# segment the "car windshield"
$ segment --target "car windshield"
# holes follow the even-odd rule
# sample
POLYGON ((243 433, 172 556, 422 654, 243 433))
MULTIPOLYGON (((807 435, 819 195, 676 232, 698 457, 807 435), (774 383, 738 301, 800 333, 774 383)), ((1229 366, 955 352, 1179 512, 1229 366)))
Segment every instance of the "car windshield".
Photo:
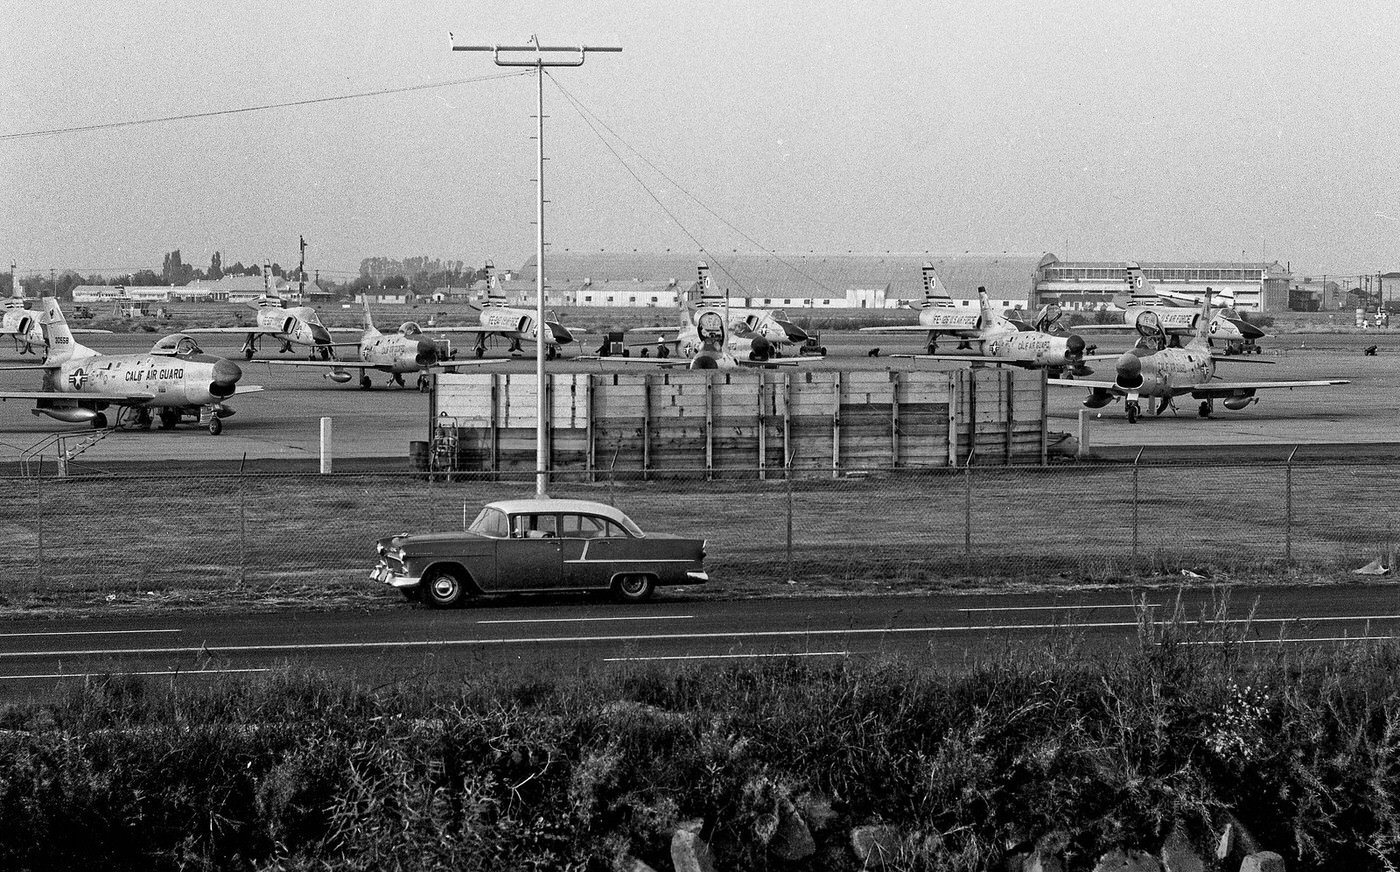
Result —
POLYGON ((476 518, 468 527, 468 532, 474 533, 495 538, 507 538, 510 534, 510 526, 506 515, 499 510, 488 506, 482 509, 476 518))

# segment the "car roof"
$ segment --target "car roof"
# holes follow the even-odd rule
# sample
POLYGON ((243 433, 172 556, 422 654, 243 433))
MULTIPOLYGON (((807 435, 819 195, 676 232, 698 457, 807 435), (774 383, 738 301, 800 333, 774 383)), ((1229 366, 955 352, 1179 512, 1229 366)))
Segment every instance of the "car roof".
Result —
POLYGON ((632 523, 630 518, 620 510, 607 504, 593 501, 573 499, 535 498, 497 501, 487 504, 488 507, 497 509, 507 514, 540 513, 583 513, 594 514, 626 524, 632 523))

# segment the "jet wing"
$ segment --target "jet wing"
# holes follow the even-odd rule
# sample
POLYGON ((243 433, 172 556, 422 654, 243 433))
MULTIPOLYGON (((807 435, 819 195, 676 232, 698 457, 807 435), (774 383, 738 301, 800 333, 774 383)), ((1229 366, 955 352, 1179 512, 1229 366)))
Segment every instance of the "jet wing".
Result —
POLYGON ((1240 392, 1267 389, 1291 389, 1296 388, 1333 386, 1349 384, 1351 380, 1343 379, 1324 379, 1322 380, 1241 382, 1211 382, 1189 388, 1191 395, 1197 399, 1224 397, 1240 392))
POLYGON ((1050 385, 1097 389, 1115 391, 1121 394, 1126 394, 1126 391, 1118 386, 1115 381, 1108 381, 1076 378, 1072 379, 1062 378, 1047 378, 1046 382, 1050 385))
POLYGON ((141 403, 154 399, 156 395, 150 392, 114 393, 102 393, 85 391, 80 393, 49 391, 0 391, 0 400, 17 399, 35 400, 84 401, 103 401, 121 404, 132 404, 141 403))
MULTIPOLYGON (((246 361, 246 365, 261 364, 272 366, 296 366, 329 369, 375 369, 388 366, 390 364, 379 364, 358 360, 338 361, 334 360, 284 359, 263 359, 255 358, 246 361)), ((470 366, 481 366, 511 362, 503 357, 493 359, 473 359, 469 360, 440 362, 424 369, 443 369, 470 366)))

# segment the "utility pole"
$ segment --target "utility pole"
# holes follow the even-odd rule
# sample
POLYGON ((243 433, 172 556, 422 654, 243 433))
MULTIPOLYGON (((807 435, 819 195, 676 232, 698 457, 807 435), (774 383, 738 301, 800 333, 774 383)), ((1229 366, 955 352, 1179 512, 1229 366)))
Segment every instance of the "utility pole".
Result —
POLYGON ((537 225, 536 248, 537 270, 536 355, 537 431, 536 494, 540 497, 547 496, 548 462, 544 365, 545 354, 544 281, 544 219, 543 72, 546 67, 576 67, 584 65, 587 52, 622 52, 621 46, 543 46, 538 37, 533 35, 525 45, 451 45, 452 51, 477 51, 492 52, 495 65, 505 67, 535 67, 537 83, 537 179, 537 225), (533 58, 516 58, 502 57, 502 53, 533 53, 533 58), (567 59, 559 58, 560 53, 575 55, 567 59), (546 55, 553 55, 555 59, 547 59, 546 55))

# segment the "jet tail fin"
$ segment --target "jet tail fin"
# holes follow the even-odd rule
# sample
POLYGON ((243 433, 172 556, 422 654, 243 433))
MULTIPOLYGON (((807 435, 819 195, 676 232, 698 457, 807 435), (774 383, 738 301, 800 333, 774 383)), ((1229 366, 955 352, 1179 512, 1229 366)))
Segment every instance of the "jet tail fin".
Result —
POLYGON ((39 323, 48 347, 48 353, 45 359, 45 365, 59 364, 78 357, 92 356, 96 352, 78 343, 74 339, 56 298, 52 297, 42 297, 43 311, 39 323))
POLYGON ((367 293, 362 300, 363 301, 364 329, 366 333, 376 332, 372 317, 367 293))
POLYGON ((924 296, 919 308, 947 307, 952 305, 951 295, 939 277, 932 263, 926 262, 921 269, 922 284, 924 292, 924 296))

